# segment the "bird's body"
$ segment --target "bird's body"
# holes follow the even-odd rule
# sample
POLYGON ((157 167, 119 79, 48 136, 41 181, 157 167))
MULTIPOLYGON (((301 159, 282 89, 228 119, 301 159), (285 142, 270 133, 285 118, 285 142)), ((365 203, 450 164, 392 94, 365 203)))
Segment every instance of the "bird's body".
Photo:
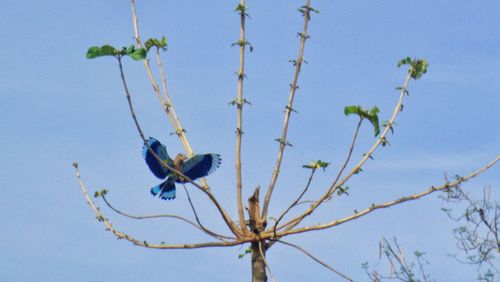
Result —
POLYGON ((214 171, 220 165, 221 159, 219 154, 198 154, 188 158, 183 154, 179 154, 172 160, 169 156, 164 145, 154 138, 150 137, 143 149, 143 156, 152 173, 160 179, 167 179, 162 183, 150 189, 151 193, 155 196, 159 194, 159 198, 166 200, 175 199, 176 195, 176 190, 175 183, 185 183, 206 176, 214 171), (183 174, 182 176, 167 167, 169 167, 183 174))

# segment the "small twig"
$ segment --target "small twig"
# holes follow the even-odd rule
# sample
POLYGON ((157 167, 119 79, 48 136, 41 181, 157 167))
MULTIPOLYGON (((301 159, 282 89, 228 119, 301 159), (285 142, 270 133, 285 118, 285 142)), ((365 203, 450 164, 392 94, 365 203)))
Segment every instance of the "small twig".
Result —
POLYGON ((172 244, 170 245, 162 243, 158 244, 152 244, 145 241, 141 241, 114 228, 110 222, 100 210, 96 205, 90 196, 82 180, 80 175, 78 163, 74 161, 73 165, 75 169, 75 175, 78 181, 80 188, 87 203, 91 208, 94 212, 98 221, 102 222, 106 228, 106 230, 111 232, 119 239, 125 239, 135 245, 148 248, 159 249, 189 249, 209 247, 227 247, 240 245, 249 241, 242 239, 237 239, 233 241, 217 242, 200 243, 190 244, 172 244))
POLYGON ((234 240, 235 238, 228 237, 226 236, 220 235, 206 228, 201 222, 195 208, 190 196, 190 195, 185 185, 186 184, 182 184, 188 199, 188 201, 195 217, 196 221, 201 229, 209 235, 220 240, 227 239, 232 239, 234 240))
POLYGON ((273 241, 292 247, 300 251, 315 261, 331 271, 345 279, 349 281, 355 281, 344 274, 338 271, 332 267, 310 253, 301 247, 295 244, 291 243, 281 240, 273 240, 273 241))
MULTIPOLYGON (((200 225, 199 225, 188 219, 174 214, 160 214, 156 215, 138 216, 129 214, 119 210, 113 206, 111 204, 108 200, 105 195, 101 195, 106 205, 112 210, 118 214, 119 214, 126 217, 139 220, 145 219, 166 218, 172 218, 180 220, 185 222, 195 227, 200 230, 209 233, 200 225)), ((237 238, 233 237, 230 237, 214 233, 215 232, 209 232, 214 234, 208 234, 218 239, 222 238, 227 239, 231 239, 233 240, 237 238)))
POLYGON ((287 142, 287 136, 289 123, 294 101, 296 91, 298 87, 297 86, 302 64, 304 60, 303 58, 305 43, 308 38, 308 25, 310 18, 311 4, 311 0, 307 0, 305 5, 303 30, 300 37, 300 45, 297 59, 295 62, 295 69, 292 83, 290 89, 288 103, 286 107, 285 114, 279 146, 278 155, 269 186, 264 199, 262 214, 261 218, 266 220, 268 211, 269 203, 279 174, 284 152, 287 142))
MULTIPOLYGON (((386 250, 389 251, 399 264, 401 266, 400 269, 406 276, 410 280, 413 275, 411 269, 407 264, 405 260, 404 254, 402 249, 397 242, 398 241, 394 238, 393 243, 394 241, 395 246, 398 250, 398 253, 395 252, 387 240, 384 238, 386 250)), ((398 275, 397 271, 396 274, 398 275)))
MULTIPOLYGON (((300 203, 301 204, 308 202, 312 202, 315 205, 319 205, 323 202, 327 201, 332 198, 332 194, 341 186, 337 186, 337 182, 338 182, 345 169, 349 163, 354 149, 359 132, 361 126, 363 121, 364 120, 360 118, 353 135, 351 143, 349 147, 348 154, 344 162, 335 179, 327 192, 317 201, 305 201, 300 203)), ((285 227, 289 230, 298 225, 300 222, 307 214, 303 217, 300 217, 290 221, 279 228, 280 229, 285 227)))
POLYGON ((307 183, 304 189, 297 199, 286 209, 276 221, 273 228, 273 231, 276 237, 276 233, 277 227, 279 223, 288 212, 295 206, 296 206, 301 199, 307 191, 310 186, 316 170, 316 168, 313 168, 310 175, 307 183))
POLYGON ((330 187, 329 195, 328 198, 330 198, 333 194, 340 186, 337 185, 338 182, 345 169, 349 163, 352 156, 361 125, 362 125, 363 119, 360 118, 360 119, 357 125, 349 148, 347 157, 337 175, 334 181, 330 187))
POLYGON ((419 268, 420 273, 425 282, 429 282, 428 276, 425 272, 422 259, 420 256, 415 256, 417 257, 417 261, 419 268))

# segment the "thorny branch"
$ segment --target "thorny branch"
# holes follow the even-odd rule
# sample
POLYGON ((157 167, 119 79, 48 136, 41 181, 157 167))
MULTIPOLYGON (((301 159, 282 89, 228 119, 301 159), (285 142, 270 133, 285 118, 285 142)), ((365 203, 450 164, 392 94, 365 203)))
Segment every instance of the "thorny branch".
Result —
POLYGON ((246 17, 245 8, 246 10, 245 0, 240 0, 240 19, 239 58, 240 56, 238 75, 237 98, 237 119, 236 142, 236 158, 235 162, 236 172, 236 190, 237 198, 236 196, 238 214, 240 226, 243 234, 247 235, 249 231, 245 223, 242 195, 242 175, 241 152, 243 128, 243 104, 244 106, 243 97, 243 85, 245 74, 244 66, 246 41, 245 34, 245 21, 246 17))
POLYGON ((285 148, 287 145, 287 139, 288 127, 292 110, 296 91, 298 87, 298 80, 304 58, 303 57, 306 40, 309 38, 308 31, 308 24, 310 20, 311 4, 311 0, 307 0, 304 9, 304 21, 302 33, 299 33, 300 37, 300 45, 298 55, 296 61, 294 61, 295 66, 295 70, 292 83, 291 82, 288 103, 285 109, 285 115, 279 146, 278 154, 276 163, 268 189, 265 196, 261 218, 265 220, 267 219, 268 209, 270 200, 279 174, 285 148))

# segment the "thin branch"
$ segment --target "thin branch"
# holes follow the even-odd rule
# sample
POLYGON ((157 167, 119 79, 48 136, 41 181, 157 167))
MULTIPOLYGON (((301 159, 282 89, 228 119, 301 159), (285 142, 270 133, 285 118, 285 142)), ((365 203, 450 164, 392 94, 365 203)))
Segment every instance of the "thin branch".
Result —
POLYGON ((234 240, 236 238, 232 237, 229 237, 222 235, 216 233, 206 228, 201 222, 195 208, 190 196, 190 195, 184 183, 183 185, 182 185, 184 189, 188 199, 188 201, 195 217, 196 221, 201 229, 209 235, 217 239, 224 241, 224 239, 230 239, 234 240))
MULTIPOLYGON (((371 207, 347 217, 324 224, 320 224, 313 226, 308 226, 290 230, 286 230, 281 232, 277 232, 276 236, 281 237, 294 234, 325 229, 333 227, 348 222, 366 215, 378 209, 391 207, 392 206, 418 199, 436 192, 454 188, 463 183, 479 175, 487 170, 497 163, 500 159, 500 154, 492 161, 481 168, 464 177, 461 177, 452 182, 447 182, 439 186, 432 186, 422 192, 402 197, 396 200, 379 204, 373 204, 371 207)), ((273 232, 268 232, 261 234, 261 239, 269 239, 275 236, 273 232)))
POLYGON ((276 236, 276 233, 277 227, 279 223, 288 212, 295 206, 296 206, 301 199, 307 191, 309 188, 315 173, 316 169, 314 168, 313 168, 310 175, 307 183, 304 189, 297 199, 286 209, 276 221, 274 225, 273 230, 273 231, 276 236))
MULTIPOLYGON (((333 187, 337 187, 337 183, 345 169, 350 161, 355 146, 359 131, 363 121, 363 119, 360 119, 356 127, 351 143, 349 147, 348 154, 332 185, 330 186, 333 187)), ((300 223, 301 218, 296 218, 281 226, 277 229, 281 229, 288 226, 287 230, 291 229, 300 223)), ((334 193, 335 189, 329 194, 329 196, 325 198, 325 197, 320 198, 320 200, 325 201, 329 201, 327 200, 331 199, 331 195, 334 193)), ((319 202, 315 201, 302 201, 304 202, 296 203, 296 205, 312 202, 313 204, 317 204, 319 202)))
POLYGON ((244 70, 246 40, 245 35, 245 21, 246 17, 245 8, 245 0, 240 0, 240 7, 242 7, 240 11, 240 21, 239 58, 240 56, 238 76, 237 97, 237 119, 236 142, 236 158, 235 162, 236 172, 236 182, 237 207, 240 227, 244 235, 250 233, 245 223, 242 195, 242 175, 241 152, 243 128, 243 104, 244 106, 243 97, 243 83, 245 75, 244 70))
POLYGON ((131 115, 133 119, 139 134, 142 139, 144 144, 152 154, 159 162, 163 166, 177 174, 185 179, 207 195, 217 208, 230 230, 239 238, 241 232, 225 210, 213 195, 207 188, 202 186, 195 182, 178 170, 170 166, 155 153, 149 146, 135 114, 135 113, 131 99, 131 95, 126 82, 123 70, 122 62, 120 57, 118 57, 120 75, 129 107, 131 115))
POLYGON ((360 128, 362 124, 363 120, 361 117, 356 127, 355 132, 353 136, 352 141, 349 148, 347 157, 337 175, 331 187, 336 187, 328 194, 330 198, 333 194, 340 186, 337 185, 338 182, 345 169, 349 163, 352 156, 360 128))
MULTIPOLYGON (((180 220, 185 222, 189 224, 202 231, 207 231, 203 229, 201 225, 199 225, 192 221, 184 217, 173 214, 160 214, 156 215, 138 216, 129 214, 115 208, 108 200, 105 195, 101 195, 106 205, 112 210, 118 214, 133 219, 141 220, 144 219, 167 218, 171 218, 180 220)), ((222 238, 229 239, 235 239, 237 238, 231 237, 213 233, 215 234, 208 234, 210 235, 217 238, 218 239, 222 238)))
POLYGON ((288 103, 285 109, 285 114, 279 146, 278 154, 276 163, 270 183, 264 199, 263 209, 261 218, 265 220, 267 219, 268 209, 270 200, 279 174, 285 148, 287 145, 287 136, 290 117, 292 111, 295 94, 298 87, 298 80, 304 58, 303 58, 305 43, 308 38, 307 28, 310 19, 311 5, 311 0, 307 0, 304 11, 304 19, 303 30, 300 34, 300 45, 297 59, 295 62, 295 70, 292 83, 291 83, 288 103))
MULTIPOLYGON (((400 269, 403 274, 405 274, 408 279, 411 279, 413 275, 412 270, 407 264, 405 259, 404 254, 402 249, 397 242, 398 241, 394 238, 393 243, 394 241, 395 246, 398 250, 399 253, 396 253, 391 246, 388 241, 384 238, 383 239, 385 244, 386 250, 387 251, 389 251, 399 264, 400 265, 400 269)), ((399 277, 399 273, 395 270, 394 269, 395 274, 399 277)), ((389 260, 391 256, 387 255, 386 255, 389 260)))
POLYGON ((301 247, 295 244, 291 243, 281 240, 273 240, 273 241, 292 247, 300 251, 315 261, 331 271, 340 276, 348 281, 355 281, 344 274, 338 271, 332 267, 310 253, 301 247))
MULTIPOLYGON (((404 98, 407 92, 408 85, 411 78, 411 70, 406 77, 403 87, 401 89, 399 99, 394 109, 393 113, 384 130, 381 135, 377 139, 373 145, 358 163, 344 178, 337 183, 338 179, 335 180, 327 191, 313 204, 302 214, 293 219, 289 222, 284 225, 288 225, 287 230, 291 229, 298 225, 303 219, 309 215, 327 199, 339 188, 337 187, 342 187, 353 175, 359 172, 368 159, 372 157, 372 155, 377 148, 381 145, 384 140, 386 140, 386 136, 391 129, 398 114, 401 110, 404 98)), ((350 150, 353 149, 352 145, 350 150)), ((348 161, 350 157, 349 154, 348 161)))
POLYGON ((145 241, 141 241, 133 237, 114 228, 110 221, 105 216, 96 205, 90 196, 81 178, 79 170, 78 163, 74 161, 73 165, 75 169, 75 174, 77 179, 79 183, 80 188, 87 203, 95 213, 97 219, 105 225, 106 230, 111 232, 119 239, 124 239, 138 246, 155 249, 189 249, 209 247, 226 247, 240 245, 248 241, 242 239, 238 239, 233 241, 217 242, 200 243, 190 244, 166 244, 162 243, 158 244, 152 244, 145 241))
MULTIPOLYGON (((157 63, 160 73, 162 80, 163 89, 165 94, 165 100, 163 97, 159 86, 154 77, 150 64, 148 57, 143 61, 146 72, 155 92, 160 100, 161 104, 171 123, 174 128, 176 134, 179 138, 185 149, 187 153, 190 157, 194 155, 194 153, 186 136, 186 132, 182 126, 178 117, 176 113, 167 87, 166 80, 166 76, 163 70, 159 53, 159 48, 157 48, 157 53, 156 57, 157 63)), ((131 0, 132 14, 132 18, 134 29, 134 37, 139 48, 143 46, 139 33, 138 20, 135 4, 135 0, 131 0)), ((204 177, 201 181, 203 185, 208 189, 208 185, 204 177)))

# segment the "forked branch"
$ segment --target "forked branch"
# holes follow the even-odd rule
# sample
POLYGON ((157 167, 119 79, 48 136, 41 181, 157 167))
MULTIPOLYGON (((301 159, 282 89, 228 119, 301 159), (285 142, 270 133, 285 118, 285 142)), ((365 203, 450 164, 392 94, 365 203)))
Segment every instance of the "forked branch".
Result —
MULTIPOLYGON (((157 48, 156 59, 158 67, 162 80, 162 84, 165 97, 164 99, 159 86, 154 77, 148 57, 143 61, 146 72, 155 92, 160 100, 161 104, 171 123, 174 128, 174 132, 179 138, 187 153, 190 157, 194 155, 194 153, 187 138, 185 129, 183 128, 177 115, 170 96, 167 86, 165 73, 161 61, 159 48, 157 48)), ((138 18, 135 5, 135 0, 131 0, 132 13, 132 17, 134 29, 134 37, 138 46, 142 48, 143 46, 139 33, 138 18)), ((208 188, 208 185, 204 177, 201 181, 204 187, 208 188)))
MULTIPOLYGON (((372 204, 372 206, 360 212, 357 212, 350 216, 324 224, 303 227, 290 230, 286 230, 282 232, 277 232, 276 236, 281 237, 289 235, 330 228, 353 220, 364 216, 378 209, 386 208, 410 201, 416 200, 436 192, 454 188, 486 171, 497 163, 500 159, 500 154, 492 161, 481 168, 473 172, 466 176, 457 178, 455 181, 451 182, 447 181, 443 184, 439 186, 433 186, 419 193, 399 198, 399 199, 379 204, 372 204)), ((262 238, 269 238, 276 237, 272 231, 268 231, 262 235, 262 238)))
POLYGON ((389 131, 391 130, 395 120, 401 110, 403 104, 404 98, 408 92, 407 91, 408 86, 412 73, 410 68, 410 70, 401 89, 399 99, 395 107, 392 115, 381 135, 377 139, 373 145, 363 157, 342 180, 338 181, 339 177, 342 173, 350 159, 357 135, 361 122, 358 125, 348 156, 347 160, 341 170, 337 177, 333 182, 329 189, 314 203, 302 214, 285 224, 288 231, 298 225, 304 218, 308 216, 324 202, 332 196, 335 191, 341 187, 354 175, 359 172, 368 159, 371 158, 376 149, 384 142, 389 131))
POLYGON ((240 239, 232 241, 218 242, 214 242, 187 244, 164 244, 163 242, 159 244, 152 244, 145 241, 141 241, 131 236, 116 229, 100 210, 90 196, 82 180, 80 175, 78 163, 76 161, 73 165, 75 169, 75 174, 79 183, 80 188, 88 205, 89 205, 94 212, 98 220, 103 223, 106 228, 106 230, 111 232, 119 239, 124 239, 138 246, 155 249, 189 249, 209 247, 227 247, 239 245, 246 242, 240 239))
POLYGON ((297 199, 284 211, 276 221, 274 225, 273 230, 274 234, 276 235, 277 226, 278 226, 280 222, 283 218, 292 208, 296 206, 305 194, 309 188, 311 183, 312 183, 313 178, 316 171, 316 168, 313 168, 310 175, 306 185, 304 189, 297 199))
POLYGON ((127 85, 126 80, 124 74, 122 63, 120 57, 118 57, 120 75, 129 107, 131 115, 134 121, 137 130, 144 144, 155 158, 158 160, 161 165, 172 171, 185 179, 207 195, 219 211, 223 219, 233 234, 239 237, 241 236, 241 232, 229 215, 225 210, 220 204, 212 193, 207 188, 202 186, 195 182, 178 170, 170 166, 155 153, 149 146, 142 130, 136 116, 131 99, 131 95, 127 85))
POLYGON ((234 237, 230 237, 218 234, 214 232, 207 229, 200 224, 198 224, 184 217, 178 215, 172 214, 165 214, 149 215, 141 216, 133 215, 124 212, 114 207, 108 200, 106 196, 103 193, 101 196, 106 205, 112 210, 118 214, 128 218, 140 220, 147 219, 168 218, 177 219, 185 222, 189 224, 215 238, 220 240, 225 239, 235 239, 234 237))

